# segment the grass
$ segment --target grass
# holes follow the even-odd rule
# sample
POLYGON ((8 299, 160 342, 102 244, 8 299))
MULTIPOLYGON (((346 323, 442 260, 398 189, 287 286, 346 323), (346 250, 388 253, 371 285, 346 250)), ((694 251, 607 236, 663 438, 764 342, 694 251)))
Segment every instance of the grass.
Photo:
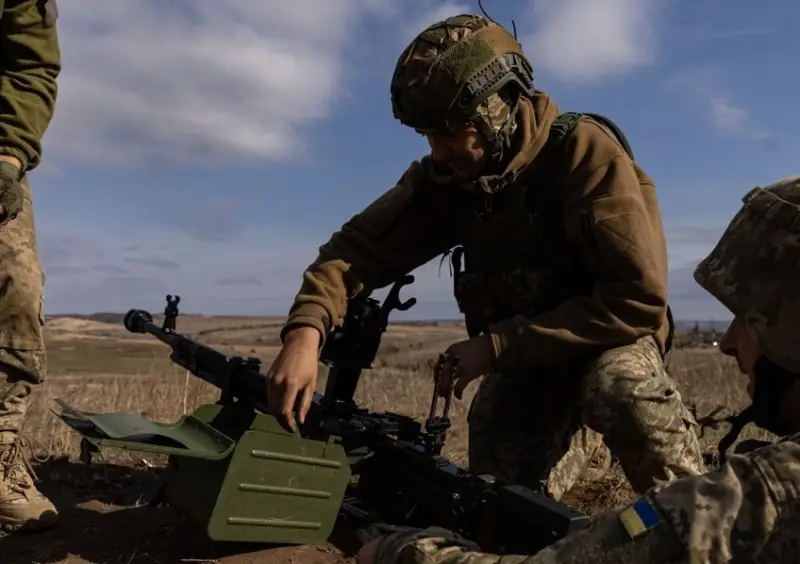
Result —
MULTIPOLYGON (((133 412, 157 421, 173 421, 202 403, 216 400, 217 390, 168 361, 169 349, 151 337, 132 335, 119 325, 93 321, 59 318, 47 324, 48 365, 47 379, 34 391, 22 432, 40 442, 50 454, 76 461, 79 451, 79 437, 50 412, 55 397, 60 397, 81 410, 133 412)), ((432 389, 431 369, 437 354, 450 343, 465 337, 464 328, 456 324, 439 323, 428 325, 393 325, 385 336, 375 367, 362 378, 355 398, 361 405, 375 411, 389 410, 424 419, 429 408, 432 389)), ((673 354, 669 368, 686 402, 702 416, 723 404, 727 415, 746 405, 745 378, 736 369, 735 362, 712 349, 678 349, 673 354)), ((186 316, 179 319, 178 329, 222 351, 261 357, 265 371, 278 349, 279 320, 220 318, 186 316)), ((580 510, 590 513, 631 499, 632 494, 621 471, 606 452, 596 460, 565 501, 580 510)), ((458 464, 466 466, 467 434, 465 421, 467 408, 477 386, 472 383, 462 401, 454 401, 451 411, 453 425, 444 454, 458 464)), ((108 450, 103 453, 106 461, 132 468, 159 465, 162 461, 148 455, 108 450)), ((725 424, 719 430, 706 430, 702 439, 704 449, 711 451, 727 428, 725 424)), ((764 433, 748 428, 743 438, 770 438, 764 433)), ((317 385, 321 392, 325 382, 324 373, 317 385)), ((84 559, 73 562, 91 562, 95 560, 84 559)))

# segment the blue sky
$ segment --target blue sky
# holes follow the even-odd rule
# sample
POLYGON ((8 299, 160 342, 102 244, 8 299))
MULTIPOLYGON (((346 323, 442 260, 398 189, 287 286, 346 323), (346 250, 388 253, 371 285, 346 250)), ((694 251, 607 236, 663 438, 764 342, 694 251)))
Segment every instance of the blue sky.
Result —
MULTIPOLYGON (((428 152, 424 140, 392 119, 387 86, 398 53, 420 29, 445 16, 477 9, 477 3, 430 0, 303 0, 259 2, 248 0, 171 1, 83 0, 62 5, 59 20, 64 65, 55 117, 45 137, 45 164, 32 173, 40 248, 47 273, 46 304, 48 313, 120 311, 133 307, 161 309, 165 293, 180 293, 185 312, 285 315, 304 269, 333 230, 392 185, 411 161, 428 152)), ((670 246, 672 304, 680 319, 722 319, 728 315, 690 279, 693 265, 714 243, 749 188, 798 172, 800 111, 796 101, 800 80, 792 71, 800 48, 800 2, 766 1, 755 11, 751 2, 711 0, 486 0, 483 4, 493 18, 508 26, 514 18, 519 36, 535 68, 537 86, 552 95, 563 110, 604 112, 622 127, 632 144, 638 160, 656 182, 670 246)), ((417 270, 417 283, 406 292, 421 301, 406 317, 456 317, 448 271, 436 261, 417 270)))

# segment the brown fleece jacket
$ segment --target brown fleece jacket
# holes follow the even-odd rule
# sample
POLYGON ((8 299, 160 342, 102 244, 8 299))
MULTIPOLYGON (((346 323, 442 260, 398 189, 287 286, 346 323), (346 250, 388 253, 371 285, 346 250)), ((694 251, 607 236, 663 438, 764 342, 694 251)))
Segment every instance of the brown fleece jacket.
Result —
MULTIPOLYGON (((629 158, 612 133, 589 117, 581 120, 566 141, 557 166, 566 232, 583 256, 595 280, 593 295, 568 299, 554 309, 529 318, 519 316, 490 326, 498 370, 564 363, 605 348, 627 344, 644 335, 653 334, 663 351, 667 333, 667 249, 653 181, 629 158)), ((348 297, 385 286, 459 243, 450 201, 462 194, 459 186, 438 182, 430 172, 429 157, 413 162, 395 186, 348 221, 320 248, 318 257, 305 272, 282 336, 295 326, 313 326, 323 334, 345 314, 348 297)), ((534 183, 542 168, 530 166, 546 142, 551 125, 561 111, 546 93, 540 91, 532 100, 521 103, 517 118, 520 149, 505 170, 516 174, 516 184, 534 183)), ((489 190, 498 177, 484 177, 477 182, 489 190)))

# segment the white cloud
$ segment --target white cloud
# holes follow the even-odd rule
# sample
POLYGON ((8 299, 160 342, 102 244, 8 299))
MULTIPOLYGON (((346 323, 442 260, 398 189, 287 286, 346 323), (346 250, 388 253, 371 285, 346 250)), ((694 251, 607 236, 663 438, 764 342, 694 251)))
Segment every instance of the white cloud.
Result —
MULTIPOLYGON (((125 311, 131 307, 160 308, 166 293, 181 295, 184 310, 212 314, 286 314, 301 282, 303 270, 315 258, 318 247, 328 236, 323 233, 312 233, 307 230, 287 231, 245 228, 223 237, 209 237, 199 240, 192 225, 150 226, 146 229, 106 231, 99 238, 93 226, 67 222, 40 233, 40 253, 46 272, 46 310, 48 314, 65 313, 89 313, 97 311, 125 311)), ((452 281, 445 263, 440 271, 437 259, 416 270, 414 284, 401 292, 404 298, 416 296, 421 305, 412 309, 406 317, 442 317, 442 306, 451 316, 457 314, 451 294, 452 281)), ((374 293, 379 300, 385 296, 387 288, 374 293)))
POLYGON ((668 87, 680 93, 681 97, 701 107, 707 115, 711 125, 721 134, 746 138, 758 141, 768 141, 773 137, 754 123, 748 110, 735 102, 729 93, 716 69, 707 67, 700 67, 684 71, 673 76, 668 81, 668 87))
POLYGON ((536 28, 530 36, 520 39, 533 62, 534 68, 542 68, 562 80, 576 82, 589 82, 637 69, 652 62, 655 56, 656 44, 656 17, 659 12, 655 0, 530 0, 530 23, 536 28))
POLYGON ((45 139, 48 163, 72 158, 89 165, 114 166, 147 163, 181 163, 194 162, 232 164, 307 159, 306 129, 331 116, 339 100, 348 95, 347 80, 365 69, 345 62, 345 54, 367 51, 389 36, 393 50, 431 22, 471 9, 466 3, 434 0, 293 0, 282 1, 220 0, 161 2, 157 0, 80 0, 62 8, 59 27, 63 66, 55 115, 45 139), (362 24, 371 17, 369 30, 362 24))
POLYGON ((46 141, 50 155, 80 159, 91 164, 120 164, 145 161, 160 163, 166 160, 260 160, 291 159, 302 153, 301 128, 327 116, 336 100, 345 70, 340 60, 354 26, 365 11, 382 8, 384 0, 294 0, 283 2, 258 2, 250 0, 221 0, 190 2, 160 2, 153 0, 80 0, 62 8, 59 20, 63 65, 56 113, 46 141))
POLYGON ((726 223, 715 218, 706 218, 702 222, 698 218, 698 223, 704 227, 688 225, 685 221, 681 224, 672 224, 668 222, 665 226, 670 268, 682 268, 688 265, 694 265, 704 256, 711 251, 724 231, 726 223))
POLYGON ((711 120, 713 125, 718 129, 722 131, 735 133, 740 132, 744 129, 747 123, 748 115, 746 110, 733 104, 725 96, 713 96, 709 102, 711 113, 711 120))
MULTIPOLYGON (((329 234, 307 230, 287 231, 269 230, 261 227, 240 229, 233 234, 223 224, 218 233, 208 233, 200 240, 192 223, 163 226, 143 226, 134 230, 106 230, 100 238, 92 225, 58 221, 40 234, 40 251, 47 271, 46 292, 47 313, 89 313, 97 311, 125 311, 130 308, 160 309, 166 293, 181 295, 184 311, 211 314, 260 314, 285 315, 300 284, 303 270, 316 255, 319 245, 329 234)), ((682 316, 719 317, 716 303, 690 278, 694 266, 713 246, 724 228, 724 223, 710 219, 704 228, 667 224, 674 308, 682 316)), ((401 291, 401 298, 417 297, 419 304, 406 313, 396 312, 393 319, 459 318, 453 296, 449 265, 436 258, 414 271, 415 283, 401 291)), ((383 299, 389 288, 374 292, 376 298, 383 299)), ((196 218, 200 223, 204 206, 196 218)))
POLYGON ((773 137, 753 123, 749 112, 745 109, 733 103, 725 96, 718 95, 712 96, 709 102, 711 123, 716 129, 722 133, 751 139, 759 141, 768 141, 773 137))
POLYGON ((290 297, 299 281, 303 268, 314 256, 315 246, 309 241, 284 233, 250 231, 240 233, 234 245, 229 241, 199 241, 188 232, 154 228, 143 230, 133 239, 122 233, 107 233, 101 238, 94 236, 91 228, 82 229, 70 229, 69 235, 50 230, 41 242, 42 259, 46 267, 47 281, 46 295, 48 312, 122 310, 132 307, 148 307, 152 304, 159 305, 166 293, 181 294, 188 309, 216 313, 228 310, 243 312, 250 308, 287 310, 289 306, 275 308, 276 303, 290 297))

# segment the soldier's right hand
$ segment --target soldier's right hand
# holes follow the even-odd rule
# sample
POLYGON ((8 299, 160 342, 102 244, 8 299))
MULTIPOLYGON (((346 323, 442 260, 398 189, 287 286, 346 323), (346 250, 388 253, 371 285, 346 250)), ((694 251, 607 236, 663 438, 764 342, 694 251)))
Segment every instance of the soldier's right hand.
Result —
POLYGON ((320 335, 316 329, 309 327, 298 327, 286 334, 283 345, 267 373, 268 405, 271 412, 277 416, 282 423, 294 431, 297 427, 297 422, 303 423, 310 408, 316 387, 318 372, 318 354, 320 335), (294 416, 295 406, 297 407, 297 421, 294 416), (298 396, 300 401, 298 406, 298 396))

